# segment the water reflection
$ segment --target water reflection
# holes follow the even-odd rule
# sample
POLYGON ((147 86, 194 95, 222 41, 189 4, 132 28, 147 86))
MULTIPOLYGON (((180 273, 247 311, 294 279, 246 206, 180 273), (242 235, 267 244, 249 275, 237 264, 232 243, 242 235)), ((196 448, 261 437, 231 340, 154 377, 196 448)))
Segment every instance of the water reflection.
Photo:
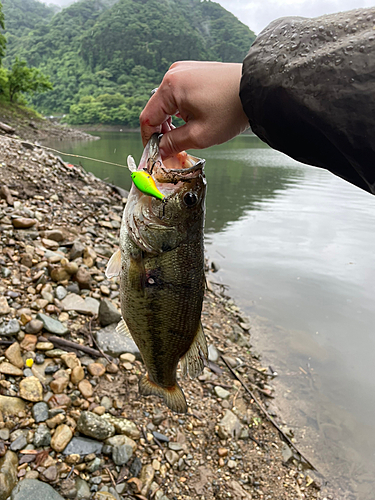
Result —
MULTIPOLYGON (((337 498, 372 500, 375 483, 375 381, 372 375, 375 364, 375 341, 373 333, 375 318, 373 299, 375 276, 374 256, 375 240, 375 198, 320 169, 304 166, 269 148, 253 137, 242 136, 224 145, 199 152, 207 161, 208 194, 207 198, 206 239, 207 253, 222 266, 215 278, 229 285, 231 293, 243 309, 251 315, 253 344, 280 374, 277 384, 281 413, 294 428, 299 444, 308 456, 340 492, 337 498)), ((58 142, 57 149, 69 148, 71 152, 124 164, 129 153, 139 160, 143 149, 138 134, 101 133, 101 141, 71 145, 58 142)), ((84 160, 82 165, 96 174, 128 189, 130 185, 130 173, 119 168, 90 163, 84 160)))

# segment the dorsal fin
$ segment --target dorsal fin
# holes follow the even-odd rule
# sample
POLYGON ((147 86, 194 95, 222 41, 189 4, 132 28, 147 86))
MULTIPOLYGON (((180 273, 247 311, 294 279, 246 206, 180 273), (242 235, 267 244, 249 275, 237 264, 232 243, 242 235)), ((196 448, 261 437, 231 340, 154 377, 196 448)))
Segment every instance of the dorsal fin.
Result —
POLYGON ((116 332, 127 337, 132 339, 132 337, 127 325, 126 324, 124 320, 125 319, 121 319, 116 328, 116 332))
POLYGON ((115 277, 119 275, 121 271, 121 252, 119 248, 111 257, 107 265, 107 267, 105 273, 106 277, 109 278, 115 277))

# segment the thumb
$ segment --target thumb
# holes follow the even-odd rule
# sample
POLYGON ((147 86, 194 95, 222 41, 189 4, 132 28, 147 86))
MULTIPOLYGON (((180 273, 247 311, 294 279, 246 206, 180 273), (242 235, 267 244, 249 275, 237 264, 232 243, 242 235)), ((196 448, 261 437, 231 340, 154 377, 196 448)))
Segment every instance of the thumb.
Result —
POLYGON ((187 123, 179 127, 174 128, 163 135, 160 141, 159 149, 162 159, 166 159, 183 151, 194 147, 194 142, 191 136, 191 123, 187 123))

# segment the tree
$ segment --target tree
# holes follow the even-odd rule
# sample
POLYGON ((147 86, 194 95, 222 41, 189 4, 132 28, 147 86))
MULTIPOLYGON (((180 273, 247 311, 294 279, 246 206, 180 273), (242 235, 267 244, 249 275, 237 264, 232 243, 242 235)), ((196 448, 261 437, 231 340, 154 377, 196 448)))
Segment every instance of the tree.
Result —
POLYGON ((40 70, 32 67, 28 67, 26 61, 20 60, 16 57, 11 69, 8 73, 8 80, 7 84, 10 102, 14 102, 19 94, 22 93, 31 94, 37 92, 39 93, 44 92, 53 88, 48 76, 44 75, 40 70))
MULTIPOLYGON (((1 66, 1 62, 5 54, 6 43, 6 39, 4 35, 1 32, 0 35, 0 64, 1 66)), ((5 29, 4 22, 4 14, 2 10, 2 5, 0 1, 0 26, 2 29, 3 30, 5 29)))

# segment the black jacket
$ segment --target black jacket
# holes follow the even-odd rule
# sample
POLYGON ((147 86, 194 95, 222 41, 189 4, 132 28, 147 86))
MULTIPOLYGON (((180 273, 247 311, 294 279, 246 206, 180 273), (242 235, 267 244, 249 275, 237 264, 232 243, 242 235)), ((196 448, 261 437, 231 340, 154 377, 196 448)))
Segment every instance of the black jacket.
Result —
POLYGON ((265 142, 299 161, 326 169, 375 195, 375 8, 368 8, 314 18, 282 18, 273 22, 259 34, 244 61, 240 93, 241 100, 253 131, 265 142))

